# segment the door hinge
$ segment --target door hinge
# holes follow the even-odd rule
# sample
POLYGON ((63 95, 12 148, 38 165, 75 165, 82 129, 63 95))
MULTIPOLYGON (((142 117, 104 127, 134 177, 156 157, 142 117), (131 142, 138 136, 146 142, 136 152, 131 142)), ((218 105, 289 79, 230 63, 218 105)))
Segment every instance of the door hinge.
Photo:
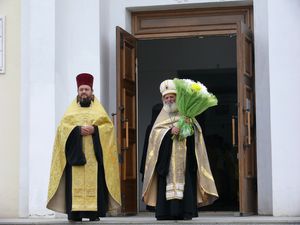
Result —
POLYGON ((138 59, 136 56, 135 63, 135 77, 137 77, 138 73, 138 59))

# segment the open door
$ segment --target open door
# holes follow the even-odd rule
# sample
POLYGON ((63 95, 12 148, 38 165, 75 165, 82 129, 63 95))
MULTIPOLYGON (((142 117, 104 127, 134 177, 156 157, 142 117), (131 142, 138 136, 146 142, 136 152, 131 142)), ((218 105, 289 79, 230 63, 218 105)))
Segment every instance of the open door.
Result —
POLYGON ((254 83, 253 60, 253 45, 252 34, 246 25, 242 22, 237 24, 237 71, 238 93, 238 147, 239 175, 239 196, 240 214, 243 215, 253 214, 257 212, 257 192, 256 159, 255 120, 254 83))
POLYGON ((116 30, 117 54, 116 52, 117 75, 116 79, 117 85, 117 120, 116 124, 117 128, 117 134, 118 146, 120 154, 119 160, 121 164, 120 166, 121 182, 122 214, 137 214, 137 172, 136 157, 137 153, 136 136, 136 45, 137 41, 133 36, 117 26, 116 30))

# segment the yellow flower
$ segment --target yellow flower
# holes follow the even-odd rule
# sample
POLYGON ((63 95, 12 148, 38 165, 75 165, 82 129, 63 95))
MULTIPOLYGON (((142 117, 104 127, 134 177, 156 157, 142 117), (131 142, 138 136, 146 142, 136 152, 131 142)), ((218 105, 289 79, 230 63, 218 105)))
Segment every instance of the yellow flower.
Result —
POLYGON ((197 83, 192 83, 191 85, 191 89, 196 92, 199 92, 201 90, 201 86, 197 83))

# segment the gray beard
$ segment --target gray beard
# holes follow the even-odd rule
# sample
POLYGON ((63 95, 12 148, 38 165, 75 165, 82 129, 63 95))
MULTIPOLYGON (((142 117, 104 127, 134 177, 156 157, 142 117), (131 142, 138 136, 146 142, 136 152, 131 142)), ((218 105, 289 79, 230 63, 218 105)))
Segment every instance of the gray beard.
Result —
POLYGON ((173 113, 178 111, 176 103, 172 103, 170 104, 164 103, 163 109, 168 113, 173 113))

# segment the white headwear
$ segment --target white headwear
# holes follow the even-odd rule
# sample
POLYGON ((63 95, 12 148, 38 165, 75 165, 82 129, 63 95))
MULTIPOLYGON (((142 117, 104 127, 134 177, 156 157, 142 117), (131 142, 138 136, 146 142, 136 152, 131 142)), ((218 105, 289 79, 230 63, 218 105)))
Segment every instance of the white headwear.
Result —
POLYGON ((160 85, 160 91, 162 95, 163 96, 167 94, 171 94, 170 93, 176 94, 176 87, 173 81, 173 80, 170 79, 168 80, 163 81, 160 85))

